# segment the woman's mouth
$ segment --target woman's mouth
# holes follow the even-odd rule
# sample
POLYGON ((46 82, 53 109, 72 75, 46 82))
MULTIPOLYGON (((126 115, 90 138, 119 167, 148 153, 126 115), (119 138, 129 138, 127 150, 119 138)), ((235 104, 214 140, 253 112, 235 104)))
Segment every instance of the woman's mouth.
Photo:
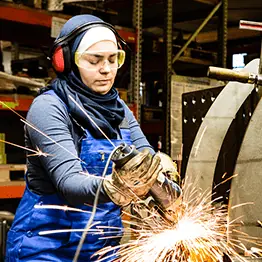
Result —
POLYGON ((97 81, 99 85, 106 85, 111 81, 108 79, 106 80, 99 80, 97 81))

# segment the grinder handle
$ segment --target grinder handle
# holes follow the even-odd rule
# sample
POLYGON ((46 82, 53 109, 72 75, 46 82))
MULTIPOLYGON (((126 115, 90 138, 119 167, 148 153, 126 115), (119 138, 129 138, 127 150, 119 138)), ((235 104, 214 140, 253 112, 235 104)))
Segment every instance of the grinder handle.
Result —
POLYGON ((111 159, 115 164, 116 169, 117 168, 120 168, 125 165, 128 161, 138 154, 139 152, 140 151, 136 150, 135 146, 132 145, 130 146, 125 143, 122 143, 119 148, 120 149, 116 150, 111 159))

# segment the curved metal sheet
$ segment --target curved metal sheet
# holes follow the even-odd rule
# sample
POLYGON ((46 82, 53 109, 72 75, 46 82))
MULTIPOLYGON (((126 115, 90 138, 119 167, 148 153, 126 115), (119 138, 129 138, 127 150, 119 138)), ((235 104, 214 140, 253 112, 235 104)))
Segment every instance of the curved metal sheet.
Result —
MULTIPOLYGON (((262 203, 261 199, 262 177, 262 100, 260 100, 253 114, 244 137, 237 160, 235 171, 234 173, 239 175, 232 179, 229 201, 229 216, 230 222, 239 218, 238 222, 243 221, 245 225, 238 228, 240 231, 246 233, 250 236, 259 237, 261 242, 262 236, 262 227, 256 221, 262 221, 262 203), (238 207, 232 209, 232 207, 236 206, 239 205, 238 207)), ((245 245, 249 250, 255 244, 246 242, 245 245)), ((237 237, 234 233, 228 237, 235 238, 237 237)))
MULTIPOLYGON (((253 85, 234 82, 229 82, 221 92, 212 105, 206 115, 200 127, 193 144, 189 158, 185 178, 185 189, 189 185, 193 186, 196 194, 200 194, 204 191, 211 194, 212 190, 213 178, 218 157, 223 141, 230 125, 239 109, 254 87, 253 85)), ((258 72, 259 59, 254 59, 242 70, 254 73, 258 72)), ((188 199, 190 196, 190 191, 184 193, 184 199, 188 199)))

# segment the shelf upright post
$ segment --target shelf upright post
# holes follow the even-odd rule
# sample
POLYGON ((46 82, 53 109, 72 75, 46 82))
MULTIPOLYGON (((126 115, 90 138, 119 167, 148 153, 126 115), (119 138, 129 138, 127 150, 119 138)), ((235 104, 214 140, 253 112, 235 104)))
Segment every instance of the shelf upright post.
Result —
POLYGON ((227 49, 228 29, 228 0, 221 0, 222 3, 219 14, 219 21, 218 26, 219 24, 218 33, 218 39, 219 43, 218 54, 218 60, 219 66, 224 67, 222 68, 227 68, 227 49))
POLYGON ((2 48, 3 49, 2 45, 2 41, 0 39, 0 71, 4 72, 3 57, 3 53, 2 50, 3 52, 2 48))
POLYGON ((171 90, 172 66, 172 50, 173 28, 173 0, 167 0, 165 9, 166 13, 165 26, 165 36, 164 34, 165 40, 165 66, 164 85, 163 89, 164 97, 163 109, 165 113, 164 115, 165 121, 165 126, 164 151, 168 154, 170 154, 170 120, 171 90))
POLYGON ((142 55, 142 22, 143 4, 143 0, 134 0, 133 5, 133 27, 135 28, 136 32, 136 40, 135 55, 131 57, 131 85, 133 93, 133 101, 135 105, 135 114, 138 122, 140 122, 141 118, 141 109, 140 88, 141 79, 142 55))
POLYGON ((11 48, 11 59, 14 60, 18 60, 19 58, 19 44, 17 42, 13 42, 11 48))

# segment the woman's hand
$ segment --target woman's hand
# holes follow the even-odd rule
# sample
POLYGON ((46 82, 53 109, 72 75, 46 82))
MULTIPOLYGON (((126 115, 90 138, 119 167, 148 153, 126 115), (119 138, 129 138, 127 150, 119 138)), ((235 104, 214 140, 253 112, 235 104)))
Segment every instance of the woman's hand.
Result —
POLYGON ((154 183, 162 169, 159 156, 152 156, 149 151, 145 149, 130 160, 126 164, 120 168, 114 168, 112 175, 105 179, 103 185, 106 192, 113 202, 118 205, 123 206, 128 205, 131 201, 135 201, 140 199, 146 196, 154 183))

